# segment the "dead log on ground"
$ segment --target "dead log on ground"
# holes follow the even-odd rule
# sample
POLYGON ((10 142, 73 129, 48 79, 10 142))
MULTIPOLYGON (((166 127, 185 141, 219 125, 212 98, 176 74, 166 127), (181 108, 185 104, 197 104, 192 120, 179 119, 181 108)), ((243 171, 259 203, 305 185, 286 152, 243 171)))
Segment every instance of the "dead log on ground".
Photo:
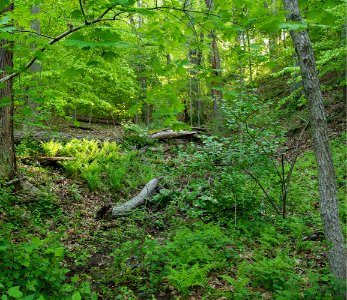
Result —
POLYGON ((138 195, 134 197, 130 200, 119 206, 112 207, 110 211, 111 211, 111 216, 114 217, 122 216, 126 216, 130 214, 131 210, 143 204, 148 197, 152 194, 159 184, 159 178, 154 178, 148 182, 138 195))
POLYGON ((75 159, 74 157, 48 157, 42 156, 38 157, 22 156, 16 156, 17 160, 19 160, 24 163, 32 162, 35 161, 40 163, 40 165, 47 166, 54 166, 52 167, 60 166, 59 164, 60 162, 76 160, 75 159))
POLYGON ((188 139, 194 137, 196 137, 197 131, 187 131, 183 130, 179 131, 168 130, 164 130, 151 135, 150 138, 155 139, 161 140, 172 139, 188 139))
POLYGON ((121 125, 119 120, 110 119, 104 118, 97 118, 86 116, 76 116, 76 120, 80 122, 90 123, 99 124, 116 125, 121 125))
POLYGON ((102 142, 107 141, 111 142, 115 142, 119 144, 123 142, 124 141, 120 138, 116 137, 115 138, 111 137, 104 137, 99 135, 89 134, 71 134, 59 132, 50 132, 43 131, 39 132, 34 132, 29 134, 25 134, 22 132, 15 132, 14 136, 15 144, 19 144, 21 140, 26 139, 33 141, 40 141, 44 142, 52 140, 56 140, 64 142, 67 142, 73 139, 77 139, 80 140, 84 139, 89 140, 97 140, 102 142))

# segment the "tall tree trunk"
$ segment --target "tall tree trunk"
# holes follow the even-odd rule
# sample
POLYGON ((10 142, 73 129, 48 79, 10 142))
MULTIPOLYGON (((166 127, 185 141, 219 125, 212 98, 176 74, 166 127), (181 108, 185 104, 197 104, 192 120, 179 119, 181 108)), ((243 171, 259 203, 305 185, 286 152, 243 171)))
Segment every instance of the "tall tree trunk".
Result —
POLYGON ((196 66, 201 65, 201 51, 197 49, 189 49, 188 56, 190 66, 191 64, 190 75, 189 87, 190 103, 190 121, 191 125, 196 125, 200 126, 201 122, 201 111, 200 88, 200 83, 197 74, 196 66))
MULTIPOLYGON (((220 79, 222 75, 220 58, 218 46, 217 39, 215 31, 212 30, 209 35, 211 39, 211 46, 210 55, 211 67, 213 70, 213 80, 211 83, 211 93, 213 100, 213 113, 216 120, 220 118, 220 104, 222 97, 222 93, 220 90, 221 86, 220 79)), ((214 4, 213 0, 205 0, 206 7, 209 11, 213 11, 214 4)))
MULTIPOLYGON (((278 38, 278 32, 274 32, 276 33, 271 33, 269 37, 269 52, 270 58, 272 62, 276 61, 278 57, 278 46, 277 42, 278 38)), ((271 12, 273 16, 276 16, 277 15, 277 11, 276 6, 277 0, 271 0, 271 12)), ((274 73, 278 70, 278 67, 274 66, 273 66, 271 71, 274 73)))
MULTIPOLYGON (((327 126, 322 94, 320 89, 318 76, 312 46, 307 31, 292 31, 290 32, 298 58, 301 71, 305 95, 308 101, 308 106, 313 137, 316 160, 318 167, 318 174, 320 198, 320 209, 321 217, 323 222, 325 237, 329 245, 328 258, 332 271, 338 279, 346 279, 346 252, 344 246, 344 238, 342 232, 339 218, 337 192, 335 173, 329 142, 327 126)), ((287 18, 288 21, 301 22, 298 0, 283 0, 284 6, 288 13, 287 18)))
MULTIPOLYGON (((193 37, 189 38, 188 43, 189 48, 188 53, 188 59, 190 67, 189 94, 189 101, 190 121, 190 125, 196 125, 200 126, 202 118, 201 113, 202 111, 200 95, 200 84, 199 80, 197 76, 198 74, 197 67, 201 65, 202 59, 202 52, 199 48, 198 45, 201 41, 203 39, 203 35, 200 35, 200 40, 195 28, 194 20, 188 13, 189 21, 190 19, 189 25, 193 33, 193 37)), ((190 9, 192 8, 192 1, 188 0, 186 2, 186 7, 190 9)))
MULTIPOLYGON (((6 81, 0 89, 0 160, 0 178, 10 178, 14 176, 16 171, 16 166, 14 146, 13 127, 13 95, 12 78, 11 80, 6 81)), ((13 62, 12 43, 6 40, 0 40, 0 68, 3 72, 0 73, 0 79, 5 77, 12 72, 13 62)), ((14 5, 12 3, 1 12, 2 14, 13 11, 14 5)))
MULTIPOLYGON (((34 123, 37 116, 37 112, 38 102, 36 102, 33 96, 38 94, 39 84, 39 74, 41 71, 41 62, 35 61, 30 67, 30 72, 32 73, 30 85, 25 89, 29 91, 29 96, 27 100, 27 104, 31 111, 31 114, 27 118, 26 122, 28 123, 24 125, 26 130, 30 132, 34 130, 35 126, 31 125, 34 123)), ((40 21, 36 19, 33 19, 30 26, 33 31, 40 34, 40 21)), ((40 6, 31 6, 31 15, 35 15, 40 13, 40 6)), ((37 46, 35 42, 31 46, 32 52, 35 52, 37 46)))

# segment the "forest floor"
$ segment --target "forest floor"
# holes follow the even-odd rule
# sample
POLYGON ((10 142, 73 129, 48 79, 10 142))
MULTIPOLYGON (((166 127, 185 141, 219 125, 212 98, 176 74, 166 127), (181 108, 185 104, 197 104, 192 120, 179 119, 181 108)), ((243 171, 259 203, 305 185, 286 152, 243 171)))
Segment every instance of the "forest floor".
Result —
MULTIPOLYGON (((0 225, 10 232, 12 260, 18 256, 18 262, 24 260, 20 244, 38 237, 45 242, 36 257, 28 250, 25 264, 20 263, 20 269, 28 266, 25 285, 21 290, 32 291, 33 282, 44 282, 40 292, 50 299, 159 299, 241 299, 339 299, 340 287, 328 271, 325 243, 319 213, 317 174, 305 108, 295 109, 295 113, 282 115, 286 126, 286 144, 279 148, 285 151, 286 160, 284 171, 288 172, 294 157, 298 154, 290 186, 287 205, 288 215, 285 219, 273 209, 259 186, 242 167, 244 156, 251 157, 250 168, 269 192, 280 212, 282 203, 277 200, 282 186, 272 165, 281 164, 277 157, 271 158, 264 156, 256 143, 245 148, 232 136, 218 137, 207 132, 198 141, 178 140, 158 142, 148 139, 149 132, 137 125, 103 125, 84 123, 75 124, 57 119, 31 134, 21 131, 16 132, 18 157, 33 157, 29 160, 18 159, 18 168, 21 178, 26 184, 16 188, 14 199, 4 189, 0 189, 0 225), (111 207, 125 202, 138 194, 147 182, 154 178, 161 178, 159 187, 145 204, 137 208, 128 216, 113 218, 104 213, 111 207), (34 157, 57 156, 72 157, 73 160, 44 166, 34 157), (55 253, 58 264, 39 265, 50 253, 55 253), (73 289, 77 289, 72 298, 66 297, 73 289), (54 289, 47 288, 55 282, 54 289), (65 249, 62 255, 60 245, 65 249)), ((346 122, 344 101, 326 102, 329 129, 337 172, 342 222, 346 221, 346 122)), ((333 99, 334 91, 326 99, 333 99)))
MULTIPOLYGON (((127 140, 121 127, 80 123, 81 128, 73 128, 68 124, 59 123, 59 132, 77 138, 97 139, 101 136, 113 140, 121 138, 125 144, 123 151, 135 152, 127 167, 128 177, 123 174, 123 187, 114 189, 103 186, 93 188, 83 173, 68 174, 63 166, 44 167, 34 160, 29 163, 19 163, 19 169, 30 185, 17 193, 19 203, 24 203, 30 213, 23 217, 35 233, 44 238, 48 232, 59 233, 61 242, 67 250, 63 264, 69 269, 68 278, 77 278, 77 282, 88 281, 91 289, 101 299, 244 299, 284 299, 288 288, 280 288, 280 295, 275 286, 284 284, 280 278, 288 275, 289 269, 294 267, 298 277, 302 276, 309 293, 330 294, 321 290, 326 284, 331 285, 329 276, 326 283, 321 278, 309 284, 310 272, 320 272, 326 268, 326 258, 320 222, 316 219, 317 211, 307 219, 303 229, 293 233, 285 230, 298 230, 296 216, 299 212, 293 208, 293 217, 287 225, 269 225, 277 218, 272 214, 262 216, 247 215, 239 218, 236 214, 236 207, 230 206, 232 211, 225 213, 222 206, 216 210, 203 204, 197 210, 193 197, 204 199, 204 194, 209 195, 218 177, 208 165, 200 166, 191 173, 181 165, 188 165, 191 158, 183 156, 196 151, 193 143, 182 140, 151 144, 143 148, 141 137, 134 140, 127 140), (188 263, 176 251, 180 250, 178 238, 179 232, 191 228, 199 233, 199 228, 208 231, 200 222, 211 224, 220 222, 219 215, 223 220, 208 239, 231 238, 223 232, 237 223, 242 227, 232 234, 238 236, 239 241, 228 242, 222 246, 224 254, 232 249, 232 257, 223 261, 224 267, 211 265, 211 270, 189 275, 183 270, 179 277, 194 277, 182 282, 172 274, 161 273, 168 249, 172 250, 184 266, 188 263), (156 202, 149 202, 137 209, 129 216, 117 218, 105 218, 97 213, 105 208, 124 202, 137 194, 149 178, 165 176, 158 190, 156 202), (270 255, 275 262, 260 260, 258 269, 248 269, 244 265, 252 264, 267 256, 271 248, 288 251, 288 243, 293 261, 287 262, 285 258, 281 259, 274 253, 270 255), (266 233, 250 232, 242 223, 245 216, 258 224, 260 216, 270 229, 266 233), (259 276, 264 283, 250 283, 251 276, 259 276), (274 274, 274 268, 281 268, 280 273, 274 274), (39 224, 28 219, 36 217, 39 224), (166 246, 165 251, 159 250, 160 245, 166 246), (211 217, 209 209, 218 217, 211 217), (157 264, 161 266, 153 267, 145 264, 157 264), (263 267, 269 274, 260 272, 263 267), (157 257, 150 257, 157 251, 157 257), (188 200, 182 201, 182 196, 188 200), (150 241, 156 242, 151 246, 150 241)), ((341 121, 333 122, 330 132, 332 137, 340 135, 341 121)), ((287 148, 294 148, 294 139, 302 130, 295 129, 287 148)), ((301 145, 302 153, 312 146, 308 136, 301 145)), ((19 146, 18 152, 37 147, 27 140, 26 146, 19 146)), ((311 197, 309 206, 317 210, 317 200, 311 197)), ((300 172, 310 172, 311 166, 299 166, 300 172)), ((196 253, 187 245, 191 255, 211 255, 196 253)), ((201 258, 209 263, 211 258, 201 258)), ((213 247, 220 250, 217 242, 213 247)), ((313 171, 310 178, 316 178, 313 171)), ((173 265, 169 268, 180 268, 173 265)), ((325 296, 320 299, 331 299, 325 296)), ((290 300, 296 296, 288 296, 290 300)))

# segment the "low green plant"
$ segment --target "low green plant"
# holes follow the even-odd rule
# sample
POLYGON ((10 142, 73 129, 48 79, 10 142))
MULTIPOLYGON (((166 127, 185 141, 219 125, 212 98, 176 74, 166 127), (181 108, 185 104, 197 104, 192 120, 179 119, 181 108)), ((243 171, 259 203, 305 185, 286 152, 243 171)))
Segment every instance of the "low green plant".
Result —
POLYGON ((189 292, 193 287, 197 287, 206 288, 208 284, 208 275, 211 270, 215 269, 215 264, 208 264, 201 266, 197 264, 192 265, 194 266, 184 265, 177 269, 170 267, 167 268, 168 272, 167 279, 170 283, 174 285, 177 290, 185 296, 188 296, 189 292))
POLYGON ((126 146, 131 147, 141 148, 147 145, 153 144, 154 140, 149 138, 149 135, 147 129, 137 124, 136 124, 128 122, 123 124, 124 132, 124 142, 126 146))
POLYGON ((294 259, 290 257, 285 253, 279 253, 273 258, 262 257, 261 259, 252 263, 246 262, 242 262, 239 266, 239 274, 248 274, 251 281, 253 287, 257 288, 261 287, 267 290, 271 291, 284 290, 289 288, 288 283, 289 282, 297 281, 297 285, 300 280, 299 276, 294 273, 293 270, 296 264, 294 259))
POLYGON ((63 147, 59 142, 53 140, 49 140, 51 141, 43 143, 41 145, 42 150, 46 156, 51 157, 55 157, 58 153, 63 147))
POLYGON ((208 289, 208 282, 211 272, 218 270, 228 265, 226 253, 230 250, 226 249, 230 242, 228 237, 218 225, 199 223, 190 228, 186 227, 180 227, 174 236, 163 244, 150 237, 147 238, 143 241, 132 241, 124 243, 121 247, 113 252, 115 259, 115 267, 122 275, 118 278, 119 284, 131 280, 137 282, 137 286, 146 284, 146 289, 150 292, 155 292, 161 286, 165 286, 169 285, 175 287, 182 295, 187 296, 194 287, 198 287, 202 289, 208 289), (139 278, 143 278, 142 282, 139 278))
POLYGON ((26 236, 26 240, 19 242, 10 233, 6 234, 2 233, 0 236, 0 291, 3 299, 81 299, 81 294, 86 299, 96 299, 95 295, 91 292, 89 285, 85 283, 79 289, 76 280, 69 281, 67 277, 68 269, 63 266, 63 262, 65 249, 57 242, 58 238, 53 235, 49 235, 43 239, 33 236, 26 236))
POLYGON ((303 293, 305 299, 312 300, 319 299, 317 300, 326 299, 331 299, 342 300, 346 299, 346 282, 341 280, 336 280, 335 276, 325 269, 324 268, 323 273, 319 274, 320 273, 310 272, 308 275, 308 287, 305 288, 303 293))
POLYGON ((21 156, 31 156, 36 155, 40 152, 41 148, 40 144, 38 142, 29 140, 30 139, 23 139, 16 147, 16 155, 21 156))
POLYGON ((106 142, 102 143, 94 140, 80 140, 74 139, 64 145, 52 141, 48 143, 44 143, 42 147, 52 152, 51 149, 59 150, 59 154, 66 156, 73 157, 74 160, 63 162, 63 165, 66 171, 70 175, 78 175, 87 182, 88 185, 91 190, 100 189, 109 189, 118 190, 124 181, 131 164, 131 160, 134 156, 134 152, 128 152, 124 153, 120 151, 120 146, 112 142, 106 142))

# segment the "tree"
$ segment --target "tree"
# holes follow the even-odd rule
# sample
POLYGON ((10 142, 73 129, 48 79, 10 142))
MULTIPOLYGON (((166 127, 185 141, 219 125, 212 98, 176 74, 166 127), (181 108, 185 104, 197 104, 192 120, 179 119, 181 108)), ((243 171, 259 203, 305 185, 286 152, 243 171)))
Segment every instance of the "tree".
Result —
MULTIPOLYGON (((332 271, 338 279, 346 279, 346 252, 344 246, 344 240, 339 218, 337 192, 335 173, 329 141, 328 135, 327 124, 323 102, 313 50, 310 39, 306 30, 300 30, 298 31, 290 31, 291 36, 298 58, 305 95, 308 102, 308 106, 313 137, 316 160, 318 167, 318 175, 320 198, 320 212, 323 223, 325 236, 329 246, 328 258, 332 271)), ((288 11, 287 21, 298 22, 302 21, 298 4, 298 0, 283 0, 284 8, 288 11)))
MULTIPOLYGON (((220 108, 222 96, 221 89, 220 79, 222 75, 221 68, 221 64, 218 46, 216 32, 212 29, 210 33, 211 42, 210 59, 211 63, 211 67, 213 71, 213 80, 211 83, 211 93, 213 100, 213 105, 214 119, 218 119, 220 115, 220 108)), ((214 4, 213 0, 205 0, 205 4, 208 11, 213 10, 214 4)))
MULTIPOLYGON (((10 178, 14 176, 16 171, 16 167, 13 132, 13 112, 14 108, 13 103, 13 89, 12 78, 3 83, 0 87, 0 163, 0 178, 10 178)), ((0 69, 4 71, 0 73, 0 79, 6 77, 8 73, 12 72, 13 64, 12 42, 8 40, 0 40, 0 69)), ((1 15, 14 11, 13 10, 15 4, 11 3, 1 11, 1 15)))

